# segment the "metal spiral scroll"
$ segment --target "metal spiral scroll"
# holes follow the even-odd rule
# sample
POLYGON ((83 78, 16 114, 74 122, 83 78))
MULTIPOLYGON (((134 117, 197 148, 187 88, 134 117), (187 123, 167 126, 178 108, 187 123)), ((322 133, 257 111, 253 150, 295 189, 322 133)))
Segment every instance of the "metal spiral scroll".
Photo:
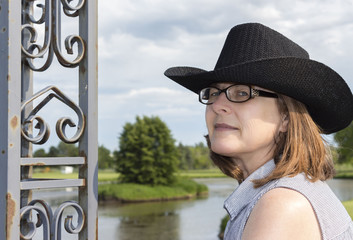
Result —
POLYGON ((54 86, 49 86, 44 89, 33 95, 30 99, 23 102, 21 108, 21 112, 23 117, 21 131, 23 137, 28 141, 35 144, 44 144, 48 140, 50 133, 49 125, 39 116, 35 115, 52 99, 55 98, 61 101, 74 110, 78 117, 78 124, 76 125, 73 120, 67 117, 63 117, 58 120, 56 124, 56 132, 58 136, 63 142, 68 143, 74 143, 78 142, 83 133, 85 125, 85 121, 83 113, 79 106, 78 106, 58 89, 54 86), (36 99, 50 91, 52 91, 35 107, 32 110, 27 117, 23 115, 27 105, 31 103, 36 99), (71 127, 75 127, 77 128, 76 132, 73 137, 70 138, 66 136, 65 131, 67 125, 71 127), (31 127, 36 119, 37 123, 34 127, 39 129, 38 135, 34 136, 28 132, 30 125, 31 127))
POLYGON ((65 202, 58 207, 55 212, 54 215, 53 221, 51 226, 53 231, 52 234, 54 236, 54 240, 61 240, 61 228, 60 230, 61 225, 61 221, 64 210, 68 207, 73 207, 76 211, 78 215, 78 219, 77 226, 73 226, 72 220, 73 216, 72 215, 68 215, 65 219, 65 229, 68 233, 73 234, 77 234, 82 230, 84 223, 84 213, 81 207, 76 203, 72 201, 67 201, 69 202, 65 202))
POLYGON ((43 226, 43 240, 61 240, 61 221, 63 216, 64 210, 70 207, 74 209, 78 216, 76 227, 72 222, 72 215, 68 215, 65 219, 65 223, 64 227, 67 233, 72 234, 76 234, 80 233, 83 228, 85 219, 84 211, 79 204, 73 201, 68 201, 61 204, 56 210, 54 215, 51 208, 44 200, 33 200, 26 206, 20 209, 21 231, 20 235, 22 240, 30 240, 36 235, 36 231, 39 227, 43 226), (37 212, 37 220, 35 223, 32 216, 33 212, 37 212), (37 206, 41 204, 41 207, 37 206))
POLYGON ((44 71, 49 68, 52 62, 54 54, 56 55, 59 62, 63 66, 72 68, 77 66, 83 58, 85 53, 85 44, 82 38, 77 35, 70 35, 66 37, 65 42, 66 53, 73 56, 73 48, 76 43, 78 51, 76 58, 71 61, 65 58, 61 50, 61 41, 60 13, 62 4, 64 14, 70 17, 77 17, 80 11, 83 7, 85 3, 85 0, 79 0, 75 6, 71 5, 72 0, 45 0, 45 5, 41 4, 35 5, 41 12, 39 19, 35 19, 34 14, 34 4, 38 1, 36 0, 25 0, 23 5, 25 18, 22 27, 23 38, 22 43, 22 50, 27 64, 33 71, 44 71), (45 24, 44 44, 37 43, 38 35, 35 25, 45 24), (47 55, 46 59, 42 66, 37 67, 33 64, 33 60, 37 58, 44 58, 46 53, 47 55), (23 33, 27 32, 27 36, 23 33))

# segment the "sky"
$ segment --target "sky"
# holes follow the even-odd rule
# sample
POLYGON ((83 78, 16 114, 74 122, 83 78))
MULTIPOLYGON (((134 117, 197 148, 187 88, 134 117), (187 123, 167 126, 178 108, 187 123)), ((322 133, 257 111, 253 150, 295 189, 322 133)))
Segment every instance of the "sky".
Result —
MULTIPOLYGON (((134 123, 136 116, 158 116, 166 123, 177 143, 192 145, 205 141, 203 136, 207 133, 204 117, 205 106, 199 103, 197 95, 188 91, 163 75, 167 68, 175 66, 191 66, 209 70, 213 70, 228 32, 233 26, 248 22, 259 22, 280 32, 301 46, 309 52, 310 58, 328 65, 341 75, 353 90, 353 1, 341 0, 330 1, 326 0, 289 0, 219 0, 215 1, 207 0, 98 0, 98 110, 98 143, 113 151, 118 149, 118 139, 125 123, 134 123)), ((77 69, 66 69, 54 63, 47 72, 35 74, 34 89, 37 91, 48 85, 56 85, 75 101, 77 88, 77 69)), ((57 140, 52 136, 47 144, 55 145, 57 140)), ((74 27, 68 24, 64 30, 70 31, 74 27)), ((55 121, 51 124, 51 129, 55 129, 55 121)), ((53 117, 49 109, 48 118, 53 117)), ((57 108, 59 116, 62 111, 57 108)))

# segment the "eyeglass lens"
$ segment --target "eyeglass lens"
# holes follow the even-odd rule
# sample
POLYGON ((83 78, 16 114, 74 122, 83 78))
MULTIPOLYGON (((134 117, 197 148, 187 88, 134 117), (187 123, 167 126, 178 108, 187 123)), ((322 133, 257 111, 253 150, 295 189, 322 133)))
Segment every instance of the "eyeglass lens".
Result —
POLYGON ((251 90, 250 86, 244 85, 233 85, 221 90, 219 89, 214 87, 210 87, 202 89, 199 94, 199 98, 202 104, 211 104, 215 102, 220 94, 225 91, 226 96, 229 101, 236 102, 243 102, 248 100, 251 96, 251 90))

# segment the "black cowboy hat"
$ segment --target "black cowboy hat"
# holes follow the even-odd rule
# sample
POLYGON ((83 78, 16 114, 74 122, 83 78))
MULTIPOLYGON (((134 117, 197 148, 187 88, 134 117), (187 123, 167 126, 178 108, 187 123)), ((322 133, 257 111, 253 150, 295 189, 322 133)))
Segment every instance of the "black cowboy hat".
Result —
POLYGON ((305 104, 312 118, 326 135, 338 131, 348 126, 353 118, 353 98, 351 90, 339 74, 324 64, 310 59, 308 53, 301 47, 278 32, 259 23, 248 23, 235 26, 230 30, 213 72, 191 67, 175 67, 167 69, 164 74, 171 79, 190 90, 197 93, 203 88, 218 82, 232 82, 259 86, 293 98, 305 104))

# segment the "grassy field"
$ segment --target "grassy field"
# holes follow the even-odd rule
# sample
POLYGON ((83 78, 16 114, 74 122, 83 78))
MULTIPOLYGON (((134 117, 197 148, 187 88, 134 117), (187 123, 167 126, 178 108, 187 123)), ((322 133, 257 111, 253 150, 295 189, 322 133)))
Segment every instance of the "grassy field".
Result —
MULTIPOLYGON (((59 171, 60 170, 54 170, 56 171, 44 172, 35 172, 33 175, 34 178, 54 179, 77 179, 78 177, 78 173, 76 172, 68 174, 64 174, 59 171)), ((112 181, 117 181, 119 174, 115 172, 109 171, 99 171, 98 176, 98 180, 99 182, 112 181)))
MULTIPOLYGON (((227 177, 218 169, 206 169, 204 170, 197 170, 179 171, 176 175, 180 177, 195 178, 216 178, 227 177)), ((69 174, 63 174, 58 169, 54 171, 45 172, 35 172, 33 175, 34 178, 47 178, 60 179, 67 178, 74 179, 78 178, 78 174, 74 172, 75 173, 69 174)), ((336 168, 337 171, 336 178, 353 178, 353 165, 337 165, 336 168)), ((98 174, 98 181, 100 182, 113 181, 117 181, 119 174, 111 170, 100 170, 98 174)))
MULTIPOLYGON (((180 177, 195 178, 212 178, 225 177, 225 176, 220 170, 216 169, 208 169, 204 170, 197 170, 181 171, 175 174, 180 177)), ((44 172, 35 172, 33 175, 34 178, 41 178, 62 179, 66 178, 71 179, 77 179, 78 177, 78 173, 64 174, 59 171, 60 170, 54 170, 56 171, 44 172)), ((98 174, 98 182, 116 181, 118 180, 119 174, 110 170, 100 170, 98 174)))
POLYGON ((191 178, 214 178, 227 177, 218 169, 205 169, 203 170, 196 170, 180 171, 176 174, 179 176, 191 178))
POLYGON ((349 200, 351 201, 344 201, 343 204, 345 207, 347 211, 353 220, 353 200, 349 200))
POLYGON ((337 165, 335 166, 336 172, 336 178, 349 178, 353 179, 353 165, 351 164, 340 164, 342 165, 337 165))

